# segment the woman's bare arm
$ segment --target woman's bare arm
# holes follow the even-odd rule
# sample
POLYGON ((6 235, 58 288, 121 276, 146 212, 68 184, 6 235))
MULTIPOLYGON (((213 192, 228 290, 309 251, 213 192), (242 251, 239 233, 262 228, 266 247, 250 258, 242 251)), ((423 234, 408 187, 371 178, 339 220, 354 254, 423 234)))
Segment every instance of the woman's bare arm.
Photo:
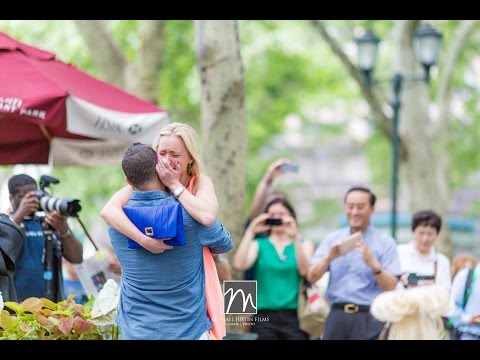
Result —
POLYGON ((258 243, 255 238, 255 234, 259 233, 264 232, 270 229, 270 226, 265 224, 265 220, 269 217, 269 213, 262 213, 254 219, 250 224, 246 230, 233 258, 233 266, 235 269, 243 271, 248 269, 254 265, 258 257, 258 252, 259 250, 258 243))
POLYGON ((213 184, 211 180, 207 175, 202 174, 197 177, 197 185, 196 194, 194 195, 187 191, 184 191, 178 198, 187 213, 199 223, 205 226, 211 226, 214 222, 217 216, 219 207, 213 184))

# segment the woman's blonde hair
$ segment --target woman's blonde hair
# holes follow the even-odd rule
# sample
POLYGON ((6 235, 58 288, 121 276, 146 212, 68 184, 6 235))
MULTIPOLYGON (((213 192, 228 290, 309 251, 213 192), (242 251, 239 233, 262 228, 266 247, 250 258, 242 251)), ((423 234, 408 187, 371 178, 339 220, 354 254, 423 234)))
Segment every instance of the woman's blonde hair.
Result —
POLYGON ((464 252, 458 254, 453 257, 451 267, 451 274, 452 280, 458 272, 465 267, 474 267, 476 266, 478 262, 476 258, 468 253, 464 252))
POLYGON ((452 306, 450 299, 450 293, 448 289, 437 285, 426 285, 404 290, 397 290, 384 292, 375 298, 371 307, 371 312, 374 317, 380 321, 391 323, 388 340, 438 340, 443 329, 441 316, 446 316, 450 313, 452 306))
POLYGON ((200 175, 201 171, 199 155, 199 137, 197 133, 190 125, 183 123, 174 122, 169 124, 168 124, 162 128, 153 141, 152 147, 157 153, 161 136, 175 135, 181 138, 183 141, 189 154, 192 158, 193 162, 187 166, 187 171, 188 175, 193 175, 197 176, 200 175))

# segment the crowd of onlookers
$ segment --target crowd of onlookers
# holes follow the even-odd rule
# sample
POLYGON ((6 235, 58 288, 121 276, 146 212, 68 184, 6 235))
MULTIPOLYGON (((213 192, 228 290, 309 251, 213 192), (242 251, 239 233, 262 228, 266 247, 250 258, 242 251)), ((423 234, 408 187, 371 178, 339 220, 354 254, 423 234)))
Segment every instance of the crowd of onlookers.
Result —
POLYGON ((251 329, 261 339, 304 339, 310 336, 300 329, 297 316, 298 292, 304 279, 314 284, 328 272, 329 280, 325 296, 330 304, 330 312, 325 324, 323 339, 374 339, 381 338, 403 339, 438 339, 443 338, 480 339, 480 283, 477 279, 478 266, 475 258, 468 254, 462 253, 454 257, 451 266, 449 258, 437 250, 435 244, 442 226, 440 215, 431 210, 422 210, 413 214, 411 223, 412 241, 398 245, 395 240, 372 225, 370 220, 375 210, 376 197, 370 189, 361 186, 349 188, 344 197, 344 209, 349 225, 326 236, 315 251, 311 241, 302 237, 297 225, 295 210, 282 192, 273 190, 272 183, 289 161, 283 158, 271 164, 258 185, 245 232, 234 256, 233 265, 236 269, 245 271, 246 279, 256 279, 258 286, 258 314, 262 317, 268 317, 270 321, 256 323, 251 329))
MULTIPOLYGON (((411 224, 412 241, 398 246, 395 239, 376 228, 370 221, 375 211, 376 196, 368 187, 358 186, 346 190, 343 202, 348 225, 327 235, 316 249, 313 242, 303 236, 298 224, 295 208, 283 192, 275 191, 272 185, 278 175, 298 169, 288 159, 280 159, 270 165, 257 187, 243 236, 233 256, 232 267, 244 273, 244 279, 257 281, 257 313, 250 331, 257 334, 259 339, 310 339, 311 335, 302 330, 298 320, 299 292, 302 287, 317 283, 329 275, 325 295, 330 309, 321 339, 436 339, 443 338, 480 339, 480 284, 477 260, 468 254, 457 254, 452 261, 436 249, 435 243, 442 227, 441 217, 431 209, 413 213, 411 224)), ((109 225, 109 235, 113 248, 104 248, 113 272, 122 274, 119 313, 117 317, 124 339, 208 339, 224 337, 223 298, 218 282, 231 278, 230 265, 221 254, 232 249, 231 236, 217 219, 218 205, 212 181, 200 171, 196 131, 184 124, 171 123, 159 133, 152 147, 135 143, 126 152, 121 165, 129 185, 115 193, 100 214, 109 225), (174 246, 143 231, 122 210, 127 205, 134 208, 180 208, 186 245, 174 246)), ((38 216, 40 207, 36 181, 26 174, 12 176, 9 182, 11 209, 1 218, 0 247, 5 262, 0 263, 0 290, 5 301, 22 301, 29 297, 46 297, 56 302, 64 298, 63 287, 82 294, 71 264, 83 262, 83 246, 69 228, 66 215, 55 209, 38 216), (70 275, 63 285, 63 272, 70 275), (68 260, 62 269, 62 258, 68 260)), ((153 216, 148 210, 142 216, 153 216)))

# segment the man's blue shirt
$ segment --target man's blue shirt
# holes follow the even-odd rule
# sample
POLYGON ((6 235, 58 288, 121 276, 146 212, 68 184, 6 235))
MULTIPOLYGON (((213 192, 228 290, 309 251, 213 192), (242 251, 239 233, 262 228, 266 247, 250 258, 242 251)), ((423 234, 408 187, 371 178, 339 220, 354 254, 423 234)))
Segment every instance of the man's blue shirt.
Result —
POLYGON ((32 297, 38 297, 40 298, 45 296, 45 280, 43 279, 44 269, 44 265, 42 260, 44 247, 44 235, 40 222, 33 219, 24 219, 24 228, 25 234, 23 246, 17 262, 16 272, 14 281, 16 289, 18 302, 21 302, 27 298, 32 297))
MULTIPOLYGON (((379 285, 370 266, 365 263, 360 252, 353 250, 344 255, 337 258, 332 261, 329 266, 330 276, 326 295, 331 303, 352 303, 362 305, 370 305, 375 297, 384 291, 379 285)), ((382 269, 386 270, 392 274, 398 276, 401 274, 399 259, 396 248, 396 242, 392 237, 384 234, 371 225, 362 234, 364 240, 375 258, 381 263, 382 269)), ((328 253, 333 245, 339 240, 347 239, 351 234, 351 229, 347 227, 330 234, 326 237, 314 254, 310 262, 311 266, 322 260, 328 253)))

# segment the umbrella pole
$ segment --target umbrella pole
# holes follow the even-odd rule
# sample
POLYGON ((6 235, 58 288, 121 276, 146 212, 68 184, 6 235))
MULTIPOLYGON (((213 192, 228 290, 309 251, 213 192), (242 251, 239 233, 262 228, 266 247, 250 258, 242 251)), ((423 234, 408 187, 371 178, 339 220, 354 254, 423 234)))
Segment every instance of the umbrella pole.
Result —
POLYGON ((41 131, 46 138, 49 142, 51 141, 53 137, 51 133, 47 127, 46 128, 45 124, 38 124, 39 127, 41 131))

